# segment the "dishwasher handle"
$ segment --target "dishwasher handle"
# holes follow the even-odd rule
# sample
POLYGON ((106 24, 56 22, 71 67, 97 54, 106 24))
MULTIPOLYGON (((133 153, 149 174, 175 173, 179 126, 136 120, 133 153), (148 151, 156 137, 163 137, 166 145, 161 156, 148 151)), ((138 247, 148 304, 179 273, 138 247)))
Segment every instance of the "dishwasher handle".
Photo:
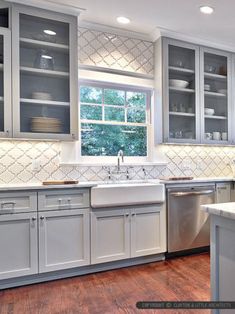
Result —
POLYGON ((171 193, 173 192, 169 193, 173 196, 179 197, 188 196, 194 196, 207 195, 211 194, 215 192, 215 190, 206 190, 204 191, 198 191, 182 192, 175 192, 171 193))

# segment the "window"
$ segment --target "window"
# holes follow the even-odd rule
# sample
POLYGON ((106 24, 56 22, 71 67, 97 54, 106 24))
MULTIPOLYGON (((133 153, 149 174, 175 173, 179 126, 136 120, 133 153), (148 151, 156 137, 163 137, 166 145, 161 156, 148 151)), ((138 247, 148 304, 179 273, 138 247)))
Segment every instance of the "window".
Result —
POLYGON ((134 157, 138 156, 143 157, 147 156, 147 144, 149 121, 149 113, 150 91, 127 88, 121 88, 117 86, 106 86, 85 84, 80 86, 80 109, 81 131, 81 156, 117 156, 118 151, 122 148, 125 156, 130 156, 134 157))

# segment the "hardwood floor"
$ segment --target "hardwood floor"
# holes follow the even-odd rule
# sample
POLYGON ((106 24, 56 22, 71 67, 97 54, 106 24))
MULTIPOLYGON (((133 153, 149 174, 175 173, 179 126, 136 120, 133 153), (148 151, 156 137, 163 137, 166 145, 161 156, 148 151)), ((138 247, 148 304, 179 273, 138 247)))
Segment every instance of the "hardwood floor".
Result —
POLYGON ((166 261, 137 266, 67 279, 0 291, 0 314, 68 314, 87 313, 91 314, 126 313, 145 313, 174 314, 178 313, 203 314, 210 314, 209 310, 188 311, 184 310, 179 311, 171 310, 139 310, 135 307, 136 301, 165 301, 169 300, 184 301, 206 301, 210 299, 210 284, 209 279, 210 275, 209 254, 201 254, 192 256, 173 259, 166 261))

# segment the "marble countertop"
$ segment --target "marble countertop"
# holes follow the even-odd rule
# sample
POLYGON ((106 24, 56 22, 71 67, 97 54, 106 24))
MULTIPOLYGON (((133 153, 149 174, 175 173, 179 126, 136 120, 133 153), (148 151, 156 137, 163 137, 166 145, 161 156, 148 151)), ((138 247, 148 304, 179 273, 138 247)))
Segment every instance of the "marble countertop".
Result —
MULTIPOLYGON (((25 190, 39 190, 58 189, 81 188, 89 188, 102 184, 118 184, 118 181, 114 182, 100 181, 85 181, 83 182, 79 182, 78 184, 52 185, 43 185, 40 183, 31 183, 13 184, 15 183, 9 184, 0 184, 0 191, 4 191, 25 190)), ((173 181, 155 179, 139 180, 129 180, 130 183, 146 182, 151 183, 161 183, 167 185, 171 185, 195 183, 201 183, 224 182, 230 182, 235 181, 235 178, 229 177, 202 177, 200 178, 195 178, 192 180, 171 180, 173 181)), ((125 183, 122 181, 121 180, 121 184, 125 183)), ((126 181, 127 184, 129 182, 127 181, 126 181)))
POLYGON ((227 203, 222 203, 214 204, 202 205, 201 208, 204 211, 210 214, 216 215, 228 218, 233 219, 235 220, 235 202, 231 202, 227 203))
POLYGON ((170 185, 174 184, 193 183, 199 183, 216 182, 230 182, 235 181, 235 178, 231 177, 198 177, 200 178, 195 178, 191 180, 160 180, 160 183, 163 183, 167 185, 170 184, 170 185))
POLYGON ((41 190, 56 189, 83 188, 89 188, 97 185, 96 183, 92 182, 79 182, 78 184, 74 184, 56 185, 43 185, 39 183, 35 183, 15 184, 1 184, 0 187, 0 191, 4 191, 25 190, 41 190))

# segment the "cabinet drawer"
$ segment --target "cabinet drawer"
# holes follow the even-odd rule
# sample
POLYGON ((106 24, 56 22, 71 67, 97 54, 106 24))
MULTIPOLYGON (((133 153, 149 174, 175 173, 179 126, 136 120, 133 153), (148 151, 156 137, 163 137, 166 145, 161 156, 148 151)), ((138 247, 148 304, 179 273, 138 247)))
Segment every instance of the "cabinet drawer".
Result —
POLYGON ((20 213, 37 211, 37 193, 35 192, 3 192, 5 193, 0 193, 0 214, 20 213))
POLYGON ((73 209, 84 208, 89 207, 89 190, 87 189, 79 189, 68 191, 70 190, 63 190, 57 189, 59 190, 47 191, 39 192, 38 195, 38 207, 39 211, 57 210, 62 209, 73 209))

